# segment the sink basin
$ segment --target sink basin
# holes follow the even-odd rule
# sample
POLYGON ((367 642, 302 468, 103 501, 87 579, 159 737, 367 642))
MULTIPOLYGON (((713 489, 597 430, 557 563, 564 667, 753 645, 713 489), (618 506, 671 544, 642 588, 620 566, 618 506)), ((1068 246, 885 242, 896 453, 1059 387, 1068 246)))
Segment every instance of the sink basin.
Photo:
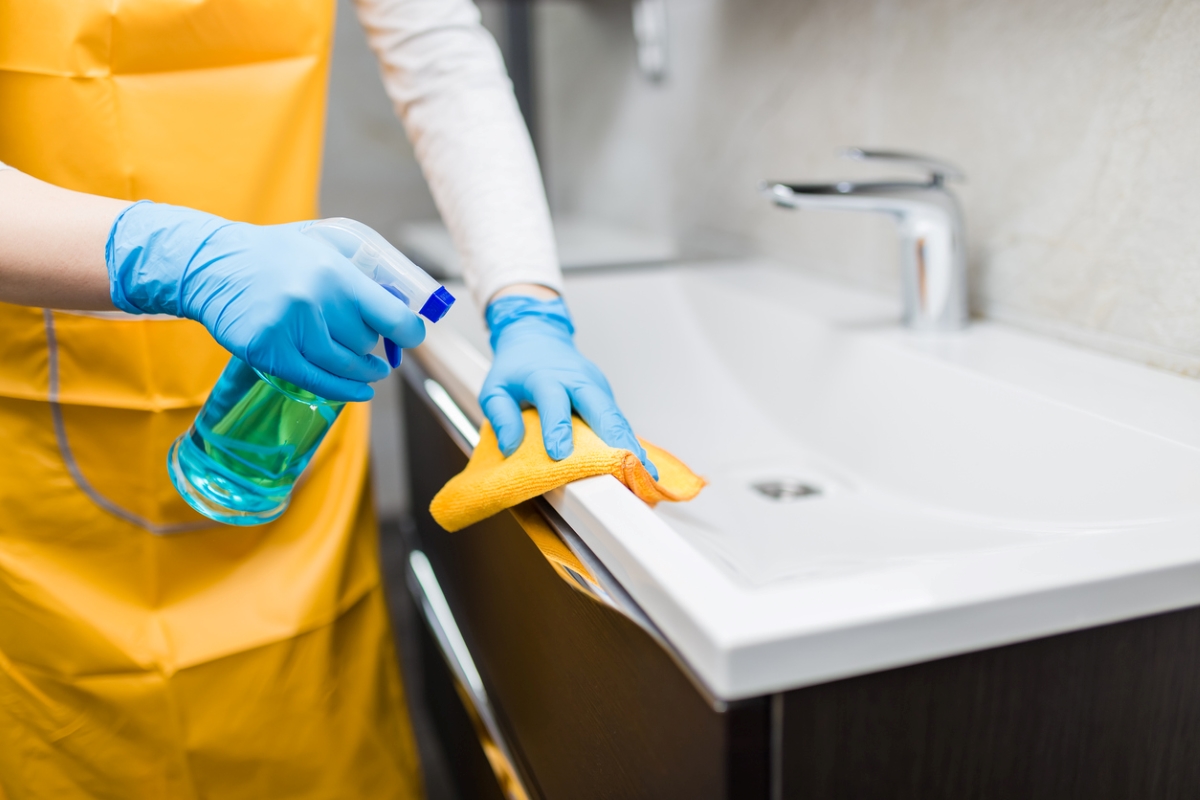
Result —
MULTIPOLYGON (((721 698, 742 697, 1200 603, 1200 383, 1040 338, 995 323, 980 323, 959 334, 923 335, 900 329, 898 304, 816 280, 769 263, 741 262, 572 275, 567 287, 581 349, 603 367, 638 434, 673 452, 710 481, 704 492, 690 503, 648 509, 610 478, 583 480, 548 497, 646 611, 706 685, 721 698)), ((447 330, 433 331, 425 354, 457 387, 456 397, 478 419, 473 401, 489 352, 478 315, 464 307, 448 318, 447 330)))
MULTIPOLYGON (((971 366, 976 356, 998 357, 1038 343, 986 324, 949 337, 930 338, 897 329, 895 308, 773 271, 713 271, 645 277, 632 303, 623 286, 597 279, 573 286, 582 348, 596 354, 641 434, 672 448, 712 482, 710 488, 691 504, 661 507, 659 514, 731 573, 756 585, 803 576, 838 574, 891 562, 943 560, 967 553, 1042 546, 1049 541, 1148 526, 1200 513, 1200 449, 1109 418, 971 366), (821 493, 781 502, 753 489, 756 482, 792 480, 818 488, 821 493), (613 353, 637 351, 640 341, 653 341, 653 354, 637 358, 607 357, 612 337, 621 337, 613 353), (623 308, 621 326, 607 320, 607 308, 623 308)), ((1084 364, 1062 364, 1081 372, 1084 364)))

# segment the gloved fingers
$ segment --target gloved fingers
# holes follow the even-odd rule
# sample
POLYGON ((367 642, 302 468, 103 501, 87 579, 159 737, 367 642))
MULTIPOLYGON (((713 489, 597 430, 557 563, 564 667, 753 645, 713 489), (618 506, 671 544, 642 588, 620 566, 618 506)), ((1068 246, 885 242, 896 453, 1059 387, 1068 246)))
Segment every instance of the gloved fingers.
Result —
POLYGON ((297 352, 291 357, 285 357, 265 367, 248 360, 251 365, 261 369, 266 373, 282 379, 327 400, 355 402, 370 400, 374 395, 374 390, 368 383, 352 380, 332 374, 312 364, 297 352))
POLYGON ((370 383, 381 380, 390 374, 390 369, 386 362, 372 354, 359 355, 338 342, 326 337, 314 336, 306 338, 302 345, 302 355, 316 367, 335 376, 363 383, 370 383))
MULTIPOLYGON (((357 248, 357 240, 352 238, 347 242, 345 234, 335 229, 317 227, 305 244, 324 253, 316 258, 332 270, 325 276, 330 282, 325 291, 318 295, 317 304, 334 340, 360 356, 370 353, 376 345, 380 336, 363 317, 360 310, 359 296, 367 286, 378 288, 348 259, 357 248)), ((301 233, 313 228, 315 221, 304 221, 275 226, 301 233)))
POLYGON ((573 453, 573 432, 571 418, 571 402, 567 390, 558 379, 544 375, 534 375, 526 385, 530 396, 538 411, 542 430, 543 442, 547 453, 554 461, 561 461, 573 453))
POLYGON ((405 303, 374 282, 358 273, 362 280, 356 291, 356 295, 362 320, 372 329, 380 335, 391 340, 404 349, 416 347, 425 339, 425 328, 423 320, 408 308, 405 303))
POLYGON ((610 393, 603 388, 589 382, 572 387, 569 391, 570 397, 574 406, 582 418, 608 446, 629 450, 636 455, 656 482, 659 477, 657 469, 649 459, 645 450, 634 434, 632 429, 610 393))
POLYGON ((656 466, 648 457, 644 452, 639 458, 650 476, 656 482, 660 480, 660 476, 656 466))
POLYGON ((602 440, 610 446, 629 450, 642 457, 644 453, 629 424, 617 406, 613 397, 598 386, 589 383, 570 387, 569 392, 573 405, 583 419, 602 440))
POLYGON ((331 338, 339 345, 359 356, 364 356, 372 352, 378 343, 380 336, 357 314, 352 311, 348 313, 326 313, 324 316, 331 338))
POLYGON ((511 456, 523 441, 525 433, 525 428, 519 404, 508 392, 499 389, 488 393, 486 389, 480 400, 482 410, 494 429, 501 452, 506 457, 511 456))

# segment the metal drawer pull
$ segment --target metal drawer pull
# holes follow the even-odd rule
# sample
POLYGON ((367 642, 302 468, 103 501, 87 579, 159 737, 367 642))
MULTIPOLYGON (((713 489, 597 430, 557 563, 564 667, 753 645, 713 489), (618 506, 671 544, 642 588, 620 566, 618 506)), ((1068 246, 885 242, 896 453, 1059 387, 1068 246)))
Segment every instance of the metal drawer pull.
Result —
POLYGON ((473 448, 477 446, 480 438, 478 431, 444 388, 437 382, 430 378, 425 378, 424 383, 425 391, 429 398, 446 417, 451 424, 468 443, 473 448))
POLYGON ((530 800, 515 767, 515 762, 498 726, 481 677, 473 661, 428 559, 419 549, 409 554, 409 587, 419 604, 425 619, 454 678, 455 687, 475 728, 483 749, 502 791, 508 800, 530 800))

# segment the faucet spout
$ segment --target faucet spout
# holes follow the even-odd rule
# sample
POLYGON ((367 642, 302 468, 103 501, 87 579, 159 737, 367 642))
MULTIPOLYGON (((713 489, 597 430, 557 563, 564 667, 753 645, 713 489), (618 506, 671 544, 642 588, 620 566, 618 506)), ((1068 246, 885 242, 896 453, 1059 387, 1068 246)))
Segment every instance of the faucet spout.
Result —
POLYGON ((969 316, 965 236, 961 208, 955 196, 945 185, 947 178, 960 178, 961 174, 953 167, 930 158, 886 151, 870 151, 853 148, 842 152, 844 156, 865 160, 891 160, 920 167, 929 173, 925 181, 840 182, 820 184, 806 184, 768 181, 760 185, 761 193, 781 208, 857 211, 887 214, 895 220, 900 240, 904 322, 907 327, 921 331, 939 332, 959 330, 966 326, 969 316))

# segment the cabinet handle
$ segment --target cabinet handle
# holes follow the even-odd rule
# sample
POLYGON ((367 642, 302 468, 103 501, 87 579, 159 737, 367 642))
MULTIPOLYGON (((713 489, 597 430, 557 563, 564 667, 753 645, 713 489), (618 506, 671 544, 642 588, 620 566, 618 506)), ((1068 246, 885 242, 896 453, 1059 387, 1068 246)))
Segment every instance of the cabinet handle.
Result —
POLYGON ((408 583, 443 657, 453 676, 455 688, 467 711, 488 761, 507 800, 530 800, 516 768, 510 749, 501 733, 481 678, 437 580, 431 564, 422 551, 413 549, 408 558, 408 583))
POLYGON ((478 444, 480 437, 478 431, 465 414, 441 384, 430 378, 424 378, 423 385, 426 395, 436 408, 441 412, 445 419, 462 438, 472 451, 478 444))

